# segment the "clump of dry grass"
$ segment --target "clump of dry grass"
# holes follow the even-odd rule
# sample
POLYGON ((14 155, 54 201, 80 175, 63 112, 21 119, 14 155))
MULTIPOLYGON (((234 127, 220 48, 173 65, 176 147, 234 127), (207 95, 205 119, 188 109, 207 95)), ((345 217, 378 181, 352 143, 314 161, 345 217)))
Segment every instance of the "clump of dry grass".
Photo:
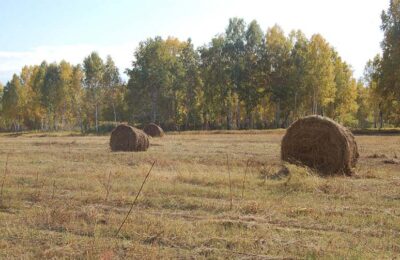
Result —
POLYGON ((321 177, 319 177, 318 173, 307 167, 288 164, 285 164, 286 168, 288 172, 287 178, 281 185, 281 189, 282 187, 285 191, 294 192, 311 192, 315 191, 318 186, 321 185, 322 181, 321 177))
POLYGON ((116 233, 116 235, 117 237, 122 228, 129 216, 132 211, 135 204, 149 176, 156 162, 155 160, 151 166, 151 167, 143 181, 143 182, 135 198, 132 203, 130 208, 124 219, 118 229, 116 233))
POLYGON ((5 165, 3 176, 1 183, 0 192, 0 204, 2 204, 3 200, 3 193, 4 187, 6 180, 8 172, 8 166, 9 154, 7 154, 5 165))
POLYGON ((400 164, 400 160, 393 158, 392 159, 388 159, 383 161, 383 163, 388 164, 400 164))
POLYGON ((381 158, 386 158, 388 157, 384 154, 375 153, 366 157, 369 158, 374 158, 372 159, 381 158))

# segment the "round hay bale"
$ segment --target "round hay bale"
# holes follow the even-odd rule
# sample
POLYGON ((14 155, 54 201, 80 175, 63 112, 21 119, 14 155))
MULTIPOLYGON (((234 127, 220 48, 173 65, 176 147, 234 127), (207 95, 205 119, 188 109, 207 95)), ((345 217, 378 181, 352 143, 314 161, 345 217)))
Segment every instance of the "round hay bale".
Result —
POLYGON ((142 131, 126 124, 119 125, 112 131, 110 139, 110 146, 112 151, 146 151, 149 146, 149 140, 147 135, 142 131))
POLYGON ((147 125, 143 130, 146 134, 152 137, 162 137, 164 136, 164 132, 162 128, 159 126, 153 123, 151 123, 147 125))
POLYGON ((308 116, 294 122, 287 130, 283 138, 281 148, 281 158, 285 161, 296 164, 301 164, 313 168, 326 175, 341 174, 352 175, 352 170, 356 165, 359 155, 356 141, 352 133, 347 129, 329 118, 317 116, 308 116))

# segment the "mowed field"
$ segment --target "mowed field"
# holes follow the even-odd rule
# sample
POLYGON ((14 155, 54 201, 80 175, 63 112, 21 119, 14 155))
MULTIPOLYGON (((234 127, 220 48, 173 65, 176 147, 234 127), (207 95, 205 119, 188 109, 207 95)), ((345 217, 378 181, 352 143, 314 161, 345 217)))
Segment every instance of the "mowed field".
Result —
POLYGON ((262 259, 335 258, 358 259, 395 259, 400 257, 400 165, 383 163, 384 159, 400 156, 400 136, 357 136, 360 158, 355 176, 320 177, 306 169, 288 165, 288 174, 283 170, 280 160, 280 142, 284 131, 251 131, 227 133, 206 133, 198 132, 167 135, 162 139, 151 138, 151 148, 146 152, 137 153, 109 152, 109 136, 55 136, 28 134, 18 136, 0 135, 0 183, 1 193, 0 216, 0 259, 58 258, 81 259, 158 259, 163 258, 196 259, 207 258, 262 259), (117 236, 117 232, 154 160, 155 165, 128 219, 117 236))

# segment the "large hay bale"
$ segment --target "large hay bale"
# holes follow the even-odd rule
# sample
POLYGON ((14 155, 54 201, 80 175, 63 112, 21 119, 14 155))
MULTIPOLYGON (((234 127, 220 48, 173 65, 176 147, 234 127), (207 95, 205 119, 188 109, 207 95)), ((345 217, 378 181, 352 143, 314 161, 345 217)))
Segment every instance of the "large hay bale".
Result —
POLYGON ((356 164, 359 156, 357 145, 353 135, 349 130, 329 118, 317 116, 309 116, 296 121, 288 128, 282 141, 281 150, 281 156, 282 160, 292 163, 298 164, 302 164, 315 169, 321 173, 326 175, 339 174, 351 175, 356 164))
POLYGON ((153 123, 151 123, 147 125, 143 130, 146 134, 152 137, 160 137, 164 136, 164 132, 162 128, 159 126, 153 123))
POLYGON ((112 131, 110 139, 110 146, 112 151, 146 151, 149 146, 149 140, 147 135, 142 131, 126 124, 119 125, 112 131))

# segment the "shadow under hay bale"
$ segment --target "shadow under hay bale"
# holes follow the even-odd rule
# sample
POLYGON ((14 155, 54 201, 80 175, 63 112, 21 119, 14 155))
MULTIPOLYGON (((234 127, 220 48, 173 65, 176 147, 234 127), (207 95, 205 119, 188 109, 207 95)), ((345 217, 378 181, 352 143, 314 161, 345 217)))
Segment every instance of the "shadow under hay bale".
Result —
POLYGON ((159 126, 153 123, 151 123, 147 125, 143 130, 146 134, 152 137, 162 137, 164 136, 164 132, 162 128, 159 126))
POLYGON ((352 175, 352 170, 356 165, 359 155, 357 145, 353 135, 349 130, 329 118, 317 116, 309 116, 296 121, 288 128, 282 141, 281 150, 281 158, 285 161, 296 164, 302 164, 315 169, 321 173, 326 175, 341 174, 352 175))
POLYGON ((149 146, 149 140, 147 135, 142 131, 126 124, 121 124, 114 129, 111 134, 110 141, 110 146, 112 151, 146 151, 149 146))

